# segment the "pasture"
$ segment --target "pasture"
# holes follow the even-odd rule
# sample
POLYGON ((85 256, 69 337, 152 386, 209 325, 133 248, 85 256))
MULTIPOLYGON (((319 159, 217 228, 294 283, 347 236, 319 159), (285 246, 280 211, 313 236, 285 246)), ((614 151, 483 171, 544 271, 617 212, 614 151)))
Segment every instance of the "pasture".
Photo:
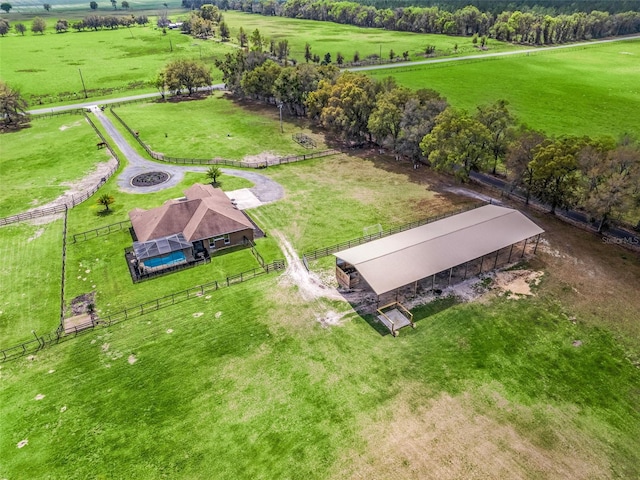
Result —
MULTIPOLYGON (((489 295, 480 303, 461 304, 446 298, 414 310, 418 329, 405 331, 397 338, 379 335, 366 318, 353 313, 346 303, 324 299, 304 300, 289 275, 264 277, 128 321, 109 329, 97 330, 28 358, 3 364, 0 412, 4 420, 0 446, 4 454, 0 475, 10 478, 160 477, 285 479, 513 477, 526 478, 632 478, 640 474, 637 449, 640 421, 637 405, 640 374, 629 353, 606 326, 620 323, 640 307, 636 298, 626 300, 634 310, 613 312, 596 326, 583 319, 582 308, 558 295, 580 283, 580 274, 567 281, 562 269, 571 268, 574 260, 543 251, 529 268, 544 269, 545 277, 535 297, 513 300, 489 295), (317 319, 331 315, 342 317, 337 325, 322 325, 317 319)), ((360 187, 375 200, 380 179, 406 182, 407 190, 424 192, 426 205, 435 198, 426 194, 428 177, 414 172, 403 179, 392 165, 336 156, 324 165, 321 160, 268 169, 287 189, 286 203, 297 206, 288 216, 264 214, 265 227, 294 235, 325 231, 331 239, 341 234, 315 222, 298 206, 302 196, 315 203, 326 186, 306 182, 314 170, 332 171, 335 184, 354 187, 360 171, 360 187)), ((625 259, 592 238, 570 229, 551 235, 553 249, 573 244, 588 268, 598 268, 597 287, 608 282, 620 267, 627 269, 626 290, 614 289, 605 301, 612 306, 623 300, 640 276, 638 261, 625 259)), ((345 211, 371 210, 373 205, 361 197, 341 203, 345 211)), ((402 189, 399 198, 387 204, 395 213, 408 210, 402 189)), ((318 204, 315 215, 329 217, 326 205, 318 204)), ((334 228, 347 214, 335 212, 334 228)), ((155 285, 166 290, 170 275, 155 285)), ((301 235, 293 243, 304 244, 301 235)))
POLYGON ((562 135, 616 136, 640 131, 640 87, 640 70, 638 66, 640 59, 640 39, 619 42, 513 56, 509 57, 431 65, 368 72, 373 78, 383 78, 391 75, 401 84, 413 88, 431 88, 441 93, 452 105, 472 111, 479 105, 506 99, 520 122, 551 134, 562 135))
MULTIPOLYGON (((0 78, 14 87, 18 87, 33 108, 37 108, 41 100, 45 105, 60 101, 75 103, 84 101, 83 79, 89 96, 93 98, 121 96, 134 89, 139 93, 156 90, 149 83, 168 62, 180 58, 201 59, 211 65, 213 58, 220 57, 225 53, 231 51, 231 47, 217 42, 196 40, 177 31, 168 30, 166 35, 152 26, 81 32, 54 33, 52 24, 44 35, 28 34, 24 36, 9 35, 1 39, 2 51, 2 69, 0 78)), ((214 82, 218 83, 220 76, 214 71, 214 82)))
MULTIPOLYGON (((292 56, 299 62, 304 62, 305 43, 310 43, 313 54, 318 54, 322 60, 327 52, 335 63, 338 51, 343 54, 346 62, 352 61, 354 53, 358 52, 361 59, 371 55, 381 56, 385 60, 389 59, 390 50, 394 51, 396 55, 401 57, 404 51, 408 51, 411 59, 422 60, 427 45, 436 46, 436 56, 446 56, 472 54, 482 54, 483 52, 475 48, 470 37, 461 37, 393 31, 374 28, 364 28, 336 23, 249 14, 235 11, 226 11, 223 16, 231 29, 231 38, 235 43, 241 26, 249 37, 256 28, 269 39, 288 40, 292 56), (454 50, 454 45, 458 45, 457 54, 454 50)), ((519 49, 521 47, 490 39, 486 53, 519 49)))
POLYGON ((62 259, 62 219, 51 223, 36 225, 23 223, 5 226, 0 229, 0 256, 2 263, 0 270, 0 285, 2 285, 2 298, 0 302, 0 337, 3 348, 29 339, 32 329, 41 334, 55 330, 59 323, 60 309, 60 294, 62 259))
POLYGON ((278 121, 279 112, 276 105, 250 104, 250 108, 239 108, 236 102, 223 93, 217 92, 205 99, 180 101, 176 103, 144 103, 125 105, 114 110, 133 130, 140 132, 140 138, 154 151, 163 153, 168 156, 194 158, 211 158, 218 157, 234 160, 241 160, 246 156, 252 156, 269 153, 275 155, 305 154, 313 151, 303 147, 292 139, 293 133, 304 133, 316 140, 318 150, 325 148, 321 135, 313 135, 304 119, 288 118, 283 123, 282 133, 278 121))
POLYGON ((110 158, 107 149, 97 150, 96 143, 100 139, 81 115, 64 115, 57 117, 32 120, 31 127, 20 131, 2 135, 0 139, 2 151, 0 158, 0 166, 3 194, 0 198, 0 217, 16 214, 47 203, 58 197, 96 168, 99 163, 107 162, 110 158))
MULTIPOLYGON (((575 230, 538 217, 550 234, 550 245, 528 267, 546 272, 536 297, 513 300, 489 295, 480 303, 463 304, 448 298, 414 309, 418 329, 403 332, 400 337, 380 336, 370 317, 355 314, 348 303, 318 297, 305 301, 293 277, 269 275, 136 318, 107 329, 99 329, 26 358, 3 364, 0 414, 4 419, 0 443, 3 456, 0 475, 10 478, 162 477, 185 478, 450 478, 462 475, 537 478, 633 477, 639 475, 636 440, 640 432, 640 417, 636 408, 640 374, 636 366, 639 333, 634 322, 640 307, 632 291, 640 276, 639 262, 575 230), (596 291, 612 288, 596 306, 580 299, 586 281, 596 291), (582 266, 578 271, 566 252, 580 255, 582 266)), ((341 155, 261 171, 285 186, 285 199, 250 211, 269 236, 258 248, 273 258, 280 255, 274 236, 284 235, 299 252, 361 235, 363 227, 380 222, 384 228, 445 211, 467 200, 435 193, 439 179, 423 170, 414 171, 391 160, 376 159, 364 152, 361 157, 341 155)), ((210 280, 223 270, 241 268, 253 260, 240 250, 215 263, 131 286, 122 253, 129 236, 123 231, 68 246, 68 298, 95 289, 98 310, 105 312, 210 280)), ((117 192, 111 179, 104 190, 117 196, 113 221, 122 219, 130 204, 146 207, 172 197, 203 174, 189 174, 181 186, 144 197, 117 192)), ((87 202, 69 212, 70 234, 96 225, 95 206, 87 202)), ((56 250, 60 239, 40 236, 56 250)), ((32 266, 41 275, 44 265, 37 263, 32 266)), ((20 302, 21 292, 10 292, 20 302)))

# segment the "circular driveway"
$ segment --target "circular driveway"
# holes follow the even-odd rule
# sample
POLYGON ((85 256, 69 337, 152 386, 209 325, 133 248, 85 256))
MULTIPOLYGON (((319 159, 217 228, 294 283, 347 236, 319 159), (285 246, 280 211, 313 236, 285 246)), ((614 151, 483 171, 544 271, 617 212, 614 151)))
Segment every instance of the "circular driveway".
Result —
MULTIPOLYGON (((117 181, 119 188, 127 193, 140 194, 160 191, 177 185, 183 180, 184 172, 194 172, 205 173, 209 167, 201 166, 181 166, 151 161, 144 158, 133 148, 98 107, 93 106, 92 111, 107 131, 109 135, 127 159, 128 164, 119 175, 117 181), (135 176, 155 171, 166 172, 170 177, 166 182, 152 186, 134 186, 131 181, 135 176)), ((255 184, 249 190, 263 203, 271 203, 284 197, 284 189, 280 184, 265 176, 255 172, 222 168, 222 172, 227 175, 245 178, 255 184)))

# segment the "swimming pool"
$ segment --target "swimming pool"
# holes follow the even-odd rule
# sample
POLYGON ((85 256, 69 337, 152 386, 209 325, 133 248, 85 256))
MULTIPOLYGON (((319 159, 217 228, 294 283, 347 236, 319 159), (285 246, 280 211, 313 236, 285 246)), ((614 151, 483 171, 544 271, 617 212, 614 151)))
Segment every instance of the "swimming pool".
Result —
POLYGON ((149 268, 160 267, 162 266, 167 267, 176 264, 185 262, 186 258, 184 252, 180 251, 176 251, 178 252, 173 252, 168 255, 161 257, 155 257, 144 261, 144 265, 149 268))

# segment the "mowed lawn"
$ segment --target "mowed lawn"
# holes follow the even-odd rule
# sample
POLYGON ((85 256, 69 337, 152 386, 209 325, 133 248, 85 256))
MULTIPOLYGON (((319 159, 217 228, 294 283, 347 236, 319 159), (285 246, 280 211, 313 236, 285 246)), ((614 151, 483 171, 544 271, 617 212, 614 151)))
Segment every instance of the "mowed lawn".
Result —
POLYGON ((110 157, 106 149, 96 150, 96 142, 100 141, 94 131, 81 115, 63 115, 47 119, 36 119, 31 122, 31 127, 20 131, 4 134, 0 138, 0 147, 2 151, 0 158, 0 174, 2 178, 2 196, 0 196, 0 217, 17 214, 54 200, 89 173, 95 170, 97 163, 108 161, 110 157))
POLYGON ((377 28, 365 28, 328 22, 294 19, 283 17, 255 15, 234 11, 226 11, 223 16, 231 29, 232 41, 236 41, 241 26, 249 37, 256 28, 264 36, 277 42, 285 39, 289 42, 291 57, 300 62, 304 62, 305 44, 310 43, 312 54, 318 54, 322 60, 327 52, 335 63, 338 52, 342 53, 346 62, 352 62, 355 51, 359 53, 361 59, 371 55, 381 56, 385 61, 389 59, 390 50, 394 51, 396 56, 401 57, 403 52, 408 51, 411 59, 422 60, 427 45, 436 46, 436 56, 450 56, 456 54, 453 47, 458 46, 457 55, 478 54, 518 49, 522 47, 489 39, 488 50, 484 52, 474 47, 471 37, 456 37, 452 36, 393 31, 377 28))
POLYGON ((631 40, 613 43, 509 57, 419 66, 407 68, 369 72, 376 79, 391 75, 401 84, 414 88, 430 88, 442 93, 452 105, 473 111, 477 106, 494 102, 499 99, 506 99, 520 122, 555 135, 610 135, 616 137, 624 133, 634 133, 640 130, 640 41, 631 40))
POLYGON ((418 329, 403 332, 399 338, 381 336, 362 318, 348 314, 339 326, 321 327, 315 316, 328 309, 344 311, 345 306, 323 302, 303 303, 295 289, 271 276, 189 301, 106 330, 98 330, 37 354, 34 360, 22 359, 2 365, 0 448, 4 451, 0 474, 11 479, 49 478, 226 479, 461 478, 634 478, 640 474, 636 439, 640 433, 637 403, 640 375, 608 332, 572 324, 560 307, 536 300, 495 300, 477 305, 454 305, 444 301, 415 311, 418 329), (577 339, 583 340, 580 349, 571 344, 577 339))
POLYGON ((278 120, 278 108, 257 103, 248 108, 243 107, 223 93, 216 93, 204 99, 177 102, 133 104, 120 107, 114 110, 133 130, 139 131, 140 137, 154 151, 163 153, 168 156, 194 158, 214 158, 218 157, 234 160, 241 160, 246 156, 252 156, 264 153, 276 155, 304 154, 313 151, 303 147, 292 139, 292 134, 303 133, 313 137, 316 141, 318 150, 323 148, 322 137, 311 132, 303 119, 287 119, 281 132, 278 120))
POLYGON ((0 228, 0 256, 2 263, 0 270, 0 284, 2 288, 2 295, 0 299, 0 348, 6 348, 34 338, 30 331, 34 330, 39 334, 49 333, 57 328, 60 318, 60 294, 62 259, 62 220, 57 220, 51 223, 36 225, 25 223, 8 225, 0 228))
POLYGON ((91 98, 99 94, 98 89, 112 89, 115 96, 123 96, 130 89, 155 90, 149 83, 169 61, 180 58, 201 59, 211 65, 212 59, 222 56, 232 48, 213 41, 196 40, 177 31, 169 30, 166 35, 151 26, 80 32, 71 31, 64 34, 56 34, 52 24, 44 35, 34 35, 29 33, 24 36, 11 35, 1 38, 2 62, 1 79, 14 87, 19 88, 30 103, 31 108, 38 108, 38 97, 42 97, 47 106, 60 93, 72 95, 66 101, 84 101, 83 81, 91 98))

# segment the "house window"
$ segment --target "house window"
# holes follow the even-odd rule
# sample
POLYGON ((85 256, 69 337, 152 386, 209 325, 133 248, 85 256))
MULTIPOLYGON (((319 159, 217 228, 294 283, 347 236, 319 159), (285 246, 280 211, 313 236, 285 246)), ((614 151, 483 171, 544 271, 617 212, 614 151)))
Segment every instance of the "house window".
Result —
POLYGON ((215 248, 217 246, 215 245, 217 241, 224 241, 224 245, 228 245, 231 243, 230 236, 229 234, 224 234, 224 235, 216 237, 209 239, 209 244, 211 248, 215 248))

